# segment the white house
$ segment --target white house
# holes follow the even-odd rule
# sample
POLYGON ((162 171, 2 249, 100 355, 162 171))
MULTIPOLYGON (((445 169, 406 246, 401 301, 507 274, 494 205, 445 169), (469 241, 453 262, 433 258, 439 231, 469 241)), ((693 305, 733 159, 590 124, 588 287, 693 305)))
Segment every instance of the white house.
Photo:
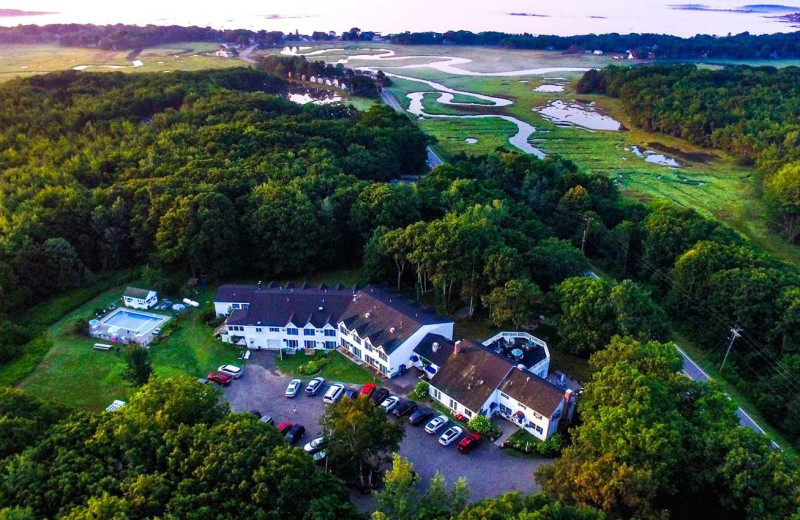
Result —
MULTIPOLYGON (((569 390, 565 391, 530 371, 523 365, 515 365, 514 360, 479 343, 465 340, 455 342, 450 349, 446 346, 447 342, 437 341, 439 345, 436 354, 450 352, 445 359, 439 359, 440 364, 431 378, 429 392, 431 396, 454 412, 470 418, 479 413, 489 417, 500 415, 543 441, 557 431, 559 422, 571 415, 574 401, 569 390)), ((420 356, 432 355, 424 344, 419 350, 420 356)))
POLYGON ((225 285, 219 288, 215 297, 215 310, 218 316, 227 315, 221 339, 252 349, 338 349, 347 356, 364 362, 378 372, 390 377, 402 372, 413 364, 411 359, 417 346, 429 333, 452 339, 453 322, 440 317, 395 293, 376 287, 344 289, 340 286, 331 289, 321 284, 318 288, 286 286, 251 286, 225 285))
POLYGON ((124 304, 128 307, 140 309, 148 309, 156 305, 158 301, 157 292, 153 290, 143 289, 128 286, 123 295, 124 304))

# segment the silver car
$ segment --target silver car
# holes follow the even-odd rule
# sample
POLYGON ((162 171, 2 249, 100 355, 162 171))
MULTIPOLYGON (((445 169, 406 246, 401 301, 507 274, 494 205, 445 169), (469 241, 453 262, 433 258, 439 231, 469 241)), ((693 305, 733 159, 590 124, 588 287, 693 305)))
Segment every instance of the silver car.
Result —
POLYGON ((431 434, 435 434, 445 426, 448 422, 448 417, 445 415, 439 415, 428 422, 425 428, 426 433, 431 434))
POLYGON ((393 395, 386 398, 381 404, 387 413, 391 411, 397 405, 400 400, 398 396, 393 395))
POLYGON ((285 397, 290 398, 294 397, 298 394, 300 389, 302 385, 302 381, 299 379, 294 379, 290 381, 285 392, 285 397))
POLYGON ((441 435, 439 439, 439 443, 444 446, 448 446, 461 436, 463 432, 462 428, 454 425, 447 429, 444 434, 441 435))

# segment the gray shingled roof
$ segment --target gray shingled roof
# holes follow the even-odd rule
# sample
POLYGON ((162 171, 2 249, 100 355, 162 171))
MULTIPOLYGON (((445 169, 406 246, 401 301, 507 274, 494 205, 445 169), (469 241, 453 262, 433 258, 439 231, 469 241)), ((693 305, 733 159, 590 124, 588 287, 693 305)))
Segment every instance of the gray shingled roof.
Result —
POLYGON ((432 385, 468 408, 477 413, 489 397, 500 384, 513 366, 506 359, 499 356, 490 351, 477 342, 465 340, 457 353, 453 352, 431 380, 432 385))
POLYGON ((565 397, 565 390, 529 372, 520 370, 515 367, 508 375, 499 390, 541 414, 550 417, 565 397))
POLYGON ((151 290, 137 288, 130 286, 125 289, 124 296, 129 297, 140 299, 146 299, 150 291, 151 290))
POLYGON ((454 346, 454 342, 438 334, 427 334, 420 342, 414 352, 440 367, 444 365, 448 358, 453 352, 454 346), (434 353, 433 346, 434 343, 438 343, 438 349, 434 353))
POLYGON ((248 303, 249 308, 233 311, 226 322, 230 325, 245 325, 284 326, 290 322, 301 328, 308 324, 320 328, 329 323, 335 327, 342 320, 349 329, 355 328, 361 337, 368 337, 375 347, 381 345, 388 355, 423 324, 443 323, 447 320, 391 291, 376 286, 354 290, 321 286, 316 288, 297 288, 290 284, 282 287, 270 283, 260 289, 256 286, 226 285, 220 287, 215 297, 215 302, 248 303))

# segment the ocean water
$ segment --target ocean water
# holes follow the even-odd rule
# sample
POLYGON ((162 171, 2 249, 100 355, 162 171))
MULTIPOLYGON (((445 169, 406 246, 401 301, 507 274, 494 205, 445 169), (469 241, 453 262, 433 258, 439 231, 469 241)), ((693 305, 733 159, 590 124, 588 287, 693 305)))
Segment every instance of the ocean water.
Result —
POLYGON ((581 0, 563 0, 552 2, 524 0, 457 0, 408 0, 401 2, 382 2, 374 0, 308 0, 297 2, 277 2, 270 0, 242 0, 227 3, 180 0, 141 0, 133 3, 102 0, 27 0, 3 7, 53 13, 42 15, 0 17, 0 25, 64 23, 194 25, 231 29, 272 30, 307 33, 317 30, 343 32, 353 27, 385 33, 408 31, 487 30, 521 33, 570 35, 574 34, 650 32, 688 36, 700 33, 722 35, 747 31, 756 34, 794 31, 799 29, 779 17, 788 13, 800 11, 800 0, 785 0, 780 4, 748 4, 746 0, 603 0, 596 2, 581 0))

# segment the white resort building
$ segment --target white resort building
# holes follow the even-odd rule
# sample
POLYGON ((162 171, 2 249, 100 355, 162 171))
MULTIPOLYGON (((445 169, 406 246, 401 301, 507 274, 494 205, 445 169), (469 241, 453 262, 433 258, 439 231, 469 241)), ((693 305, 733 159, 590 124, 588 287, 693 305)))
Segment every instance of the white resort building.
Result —
POLYGON ((223 341, 257 350, 302 349, 337 349, 347 357, 365 364, 386 377, 402 376, 411 366, 420 369, 430 381, 430 395, 453 411, 469 417, 479 413, 489 416, 500 415, 539 438, 546 439, 556 431, 560 421, 570 418, 574 403, 571 393, 546 380, 550 357, 546 343, 525 332, 502 332, 482 343, 467 340, 453 342, 453 322, 387 289, 376 287, 346 289, 342 287, 277 285, 271 283, 267 285, 222 285, 215 295, 215 313, 227 317, 219 332, 223 341))

